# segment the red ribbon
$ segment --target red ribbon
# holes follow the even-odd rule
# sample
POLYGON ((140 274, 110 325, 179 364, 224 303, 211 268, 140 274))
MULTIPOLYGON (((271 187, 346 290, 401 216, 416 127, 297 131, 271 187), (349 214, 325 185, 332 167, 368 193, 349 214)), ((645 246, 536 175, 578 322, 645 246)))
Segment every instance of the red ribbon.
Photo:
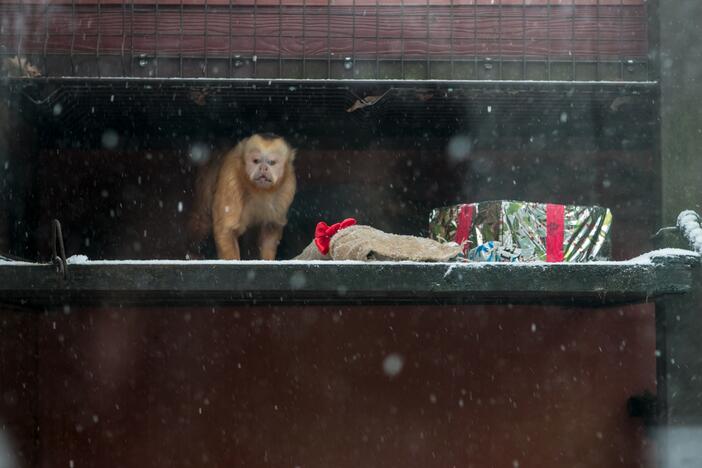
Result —
POLYGON ((565 210, 563 205, 548 204, 546 208, 546 226, 547 230, 546 243, 546 262, 562 262, 564 259, 563 245, 564 239, 564 220, 565 210))
POLYGON ((356 220, 352 218, 348 218, 340 222, 330 226, 323 222, 319 222, 316 227, 314 241, 319 251, 324 255, 328 254, 331 239, 338 231, 354 225, 356 224, 356 220))
POLYGON ((465 204, 460 207, 458 216, 457 227, 454 241, 463 247, 463 254, 467 253, 469 246, 468 238, 472 227, 472 220, 474 212, 474 205, 465 204))

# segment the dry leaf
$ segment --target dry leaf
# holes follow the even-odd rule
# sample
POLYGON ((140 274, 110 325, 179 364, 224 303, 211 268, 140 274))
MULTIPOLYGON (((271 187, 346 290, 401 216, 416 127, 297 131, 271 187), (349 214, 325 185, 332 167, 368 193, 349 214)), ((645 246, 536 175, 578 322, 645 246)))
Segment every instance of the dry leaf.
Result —
POLYGON ((434 97, 433 93, 429 91, 417 91, 415 95, 418 100, 422 102, 426 102, 434 97))
POLYGON ((610 106, 610 110, 614 111, 618 111, 620 107, 626 104, 633 102, 633 98, 629 96, 619 96, 613 100, 610 106))
POLYGON ((384 95, 379 96, 368 96, 362 99, 358 99, 351 107, 346 110, 346 112, 352 112, 372 105, 379 101, 384 95))
POLYGON ((196 105, 200 106, 204 106, 206 103, 206 98, 208 94, 208 89, 194 89, 190 91, 190 98, 196 105))

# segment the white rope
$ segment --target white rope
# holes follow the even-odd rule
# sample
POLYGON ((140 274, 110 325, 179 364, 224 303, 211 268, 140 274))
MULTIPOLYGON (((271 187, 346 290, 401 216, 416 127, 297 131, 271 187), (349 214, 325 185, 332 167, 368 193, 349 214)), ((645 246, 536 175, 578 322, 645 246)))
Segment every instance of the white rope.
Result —
POLYGON ((695 211, 687 210, 680 213, 677 219, 677 225, 680 230, 696 252, 702 253, 702 218, 695 211))

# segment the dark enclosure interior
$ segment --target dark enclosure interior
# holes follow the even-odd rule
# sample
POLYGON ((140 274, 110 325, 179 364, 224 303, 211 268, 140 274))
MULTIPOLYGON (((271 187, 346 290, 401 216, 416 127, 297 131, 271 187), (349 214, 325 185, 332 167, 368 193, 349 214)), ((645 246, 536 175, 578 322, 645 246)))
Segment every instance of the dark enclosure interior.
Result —
POLYGON ((655 146, 655 89, 647 84, 612 87, 599 84, 563 83, 547 85, 519 84, 328 83, 324 82, 171 83, 111 80, 85 83, 64 80, 57 83, 12 82, 10 93, 12 123, 18 130, 8 135, 12 149, 5 167, 7 189, 3 191, 10 216, 9 253, 32 259, 46 258, 50 219, 59 218, 64 225, 68 255, 81 253, 93 258, 183 258, 185 254, 184 222, 193 197, 192 190, 197 161, 255 131, 270 130, 286 136, 299 151, 296 161, 298 189, 278 258, 292 258, 311 240, 317 220, 336 221, 348 216, 389 232, 426 235, 430 209, 452 203, 497 199, 512 199, 609 206, 615 215, 614 258, 625 259, 649 249, 658 213, 655 146), (347 113, 358 98, 383 96, 375 105, 347 113), (192 87, 207 89, 207 104, 201 106, 191 100, 192 87))
MULTIPOLYGON (((83 0, 50 2, 0 0, 0 56, 26 56, 42 76, 13 76, 0 81, 0 253, 36 261, 50 260, 50 220, 61 219, 67 255, 83 254, 92 259, 184 259, 185 219, 192 203, 195 172, 202 160, 255 131, 273 131, 286 137, 297 150, 298 189, 277 258, 290 260, 311 241, 317 221, 335 222, 349 216, 388 232, 426 236, 430 209, 460 202, 506 199, 607 206, 613 210, 613 259, 628 259, 652 249, 661 209, 658 128, 658 92, 651 11, 646 0, 497 0, 367 1, 83 0)), ((19 466, 129 466, 589 466, 648 466, 652 444, 641 420, 628 417, 625 401, 632 395, 655 390, 655 340, 651 305, 599 308, 521 306, 361 305, 349 306, 134 306, 56 307, 30 311, 4 305, 0 316, 0 422, 16 445, 19 466)))
POLYGON ((2 89, 7 122, 3 203, 8 212, 7 233, 0 233, 6 252, 31 259, 46 258, 50 218, 59 218, 64 224, 69 254, 83 253, 92 258, 184 258, 183 222, 191 204, 194 169, 205 158, 255 131, 274 131, 286 137, 300 150, 297 165, 299 188, 278 258, 292 258, 310 241, 317 220, 335 221, 347 216, 389 232, 426 235, 429 209, 451 203, 503 199, 606 205, 614 210, 614 258, 624 258, 648 250, 660 209, 656 148, 657 85, 649 50, 656 36, 645 0, 357 1, 94 1, 22 2, 2 0, 0 38, 3 57, 25 56, 42 76, 12 78, 2 89))

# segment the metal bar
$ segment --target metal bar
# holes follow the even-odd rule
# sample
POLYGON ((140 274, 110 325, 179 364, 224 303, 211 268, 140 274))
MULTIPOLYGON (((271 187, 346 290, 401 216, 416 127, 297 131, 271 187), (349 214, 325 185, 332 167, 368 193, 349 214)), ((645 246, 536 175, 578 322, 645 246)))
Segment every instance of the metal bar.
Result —
POLYGON ((181 78, 184 76, 183 71, 183 44, 184 30, 183 26, 184 10, 183 0, 180 0, 179 17, 179 55, 178 53, 179 61, 179 75, 181 78))
POLYGON ((596 46, 595 69, 595 79, 598 80, 601 78, 600 63, 601 59, 600 54, 600 10, 601 5, 600 0, 597 0, 595 7, 597 33, 596 34, 596 40, 597 48, 596 46))
POLYGON ((650 80, 657 80, 661 77, 659 72, 660 64, 660 43, 659 0, 648 0, 646 7, 646 14, 647 18, 646 25, 646 33, 649 54, 646 60, 646 66, 647 70, 646 77, 650 80))
POLYGON ((135 13, 135 9, 134 0, 131 0, 130 31, 130 76, 134 77, 134 33, 135 13))
MULTIPOLYGON (((684 428, 699 428, 702 423, 702 411, 700 410, 699 397, 702 387, 699 381, 699 376, 702 371, 702 362, 699 358, 699 337, 702 332, 702 275, 697 267, 692 279, 692 288, 688 293, 680 296, 665 296, 658 299, 656 303, 656 402, 657 466, 668 467, 677 466, 674 462, 680 459, 676 447, 684 447, 690 436, 680 438, 680 430, 684 428)), ((688 450, 687 459, 689 466, 700 466, 702 455, 688 450)))
POLYGON ((430 1, 426 0, 426 6, 425 4, 426 11, 426 15, 425 19, 426 23, 426 73, 425 78, 430 80, 431 76, 431 72, 430 49, 430 1))
POLYGON ((122 76, 126 76, 125 56, 126 36, 126 5, 124 2, 121 4, 122 18, 122 31, 121 52, 121 56, 122 76))
POLYGON ((623 80, 625 71, 624 67, 625 57, 623 53, 624 49, 623 26, 624 28, 624 7, 623 0, 619 0, 619 21, 618 41, 619 49, 619 78, 623 80))
POLYGON ((60 221, 54 218, 51 225, 52 227, 51 241, 52 253, 51 261, 55 267, 57 272, 61 277, 61 279, 66 279, 68 272, 68 267, 64 244, 62 231, 60 221))
POLYGON ((503 67, 502 44, 503 38, 502 33, 503 15, 502 0, 498 0, 498 62, 498 79, 503 80, 503 67))
MULTIPOLYGON (((254 77, 258 77, 258 53, 256 48, 258 44, 258 1, 254 1, 253 8, 254 33, 253 36, 253 53, 251 59, 252 63, 251 66, 253 70, 251 72, 254 77)), ((278 30, 278 54, 282 55, 280 47, 280 33, 281 35, 280 28, 278 30)), ((279 6, 278 15, 278 24, 280 27, 281 21, 281 17, 283 13, 279 6)), ((278 2, 280 6, 282 4, 282 0, 278 2)), ((244 60, 240 60, 242 64, 244 60)), ((236 62, 234 62, 234 66, 236 66, 236 62)), ((238 57, 241 59, 244 57, 238 57)), ((280 69, 280 63, 279 66, 280 69)))
POLYGON ((325 7, 326 11, 327 25, 327 78, 332 78, 331 55, 331 6, 328 1, 325 7))
POLYGON ((479 75, 478 47, 478 36, 477 32, 478 26, 478 21, 477 12, 478 6, 476 2, 474 2, 472 8, 473 6, 473 27, 474 35, 473 33, 474 61, 474 74, 473 76, 477 78, 479 75))
MULTIPOLYGON (((656 318, 657 406, 657 415, 656 422, 659 426, 663 427, 671 423, 671 411, 678 412, 678 406, 684 406, 689 404, 688 396, 678 397, 678 390, 681 383, 690 384, 679 377, 686 372, 680 369, 688 369, 692 366, 684 364, 697 353, 689 347, 692 340, 685 339, 681 341, 681 335, 685 335, 691 326, 699 328, 702 324, 694 310, 700 307, 700 300, 692 300, 688 297, 674 298, 662 298, 657 301, 656 318), (669 391, 672 382, 673 392, 669 391), (670 319, 675 316, 675 320, 670 319)), ((680 233, 688 241, 691 249, 702 254, 702 239, 697 239, 697 233, 702 232, 701 217, 693 211, 689 210, 680 213, 677 219, 675 231, 680 233)), ((700 281, 692 281, 698 285, 692 296, 701 292, 700 281)), ((699 268, 696 275, 699 276, 699 268)))
POLYGON ((450 62, 450 73, 449 75, 451 79, 455 79, 455 57, 454 34, 454 22, 453 18, 454 14, 454 0, 450 0, 449 11, 449 26, 450 62))
POLYGON ((526 17, 527 19, 526 8, 526 0, 522 0, 521 8, 522 26, 522 79, 527 79, 527 61, 526 57, 527 53, 527 24, 526 17))
POLYGON ((209 73, 208 64, 208 45, 209 23, 208 25, 209 15, 208 0, 204 0, 204 4, 204 62, 203 75, 207 78, 209 73))
POLYGON ((656 373, 656 408, 657 412, 655 420, 658 425, 668 425, 668 400, 669 396, 667 382, 668 364, 667 351, 668 347, 667 336, 668 329, 665 309, 670 307, 670 298, 667 301, 661 300, 656 301, 655 318, 655 323, 656 339, 655 343, 656 373))
POLYGON ((306 0, 303 0, 302 5, 302 78, 304 79, 308 78, 307 73, 307 68, 306 45, 306 0))
POLYGON ((379 44, 380 40, 379 27, 379 19, 381 15, 380 3, 378 2, 381 0, 376 0, 375 4, 376 10, 376 23, 375 46, 375 78, 380 78, 380 70, 379 66, 380 62, 379 57, 379 44))
MULTIPOLYGON (((661 204, 663 225, 669 224, 676 216, 681 222, 680 209, 698 207, 702 198, 702 185, 698 183, 702 165, 698 152, 702 139, 702 135, 690 129, 700 127, 702 120, 697 109, 692 110, 702 93, 702 82, 690 78, 690 68, 698 63, 699 19, 702 15, 702 2, 681 2, 677 0, 661 0, 653 5, 657 14, 657 30, 652 32, 659 41, 651 46, 659 50, 653 56, 659 68, 654 73, 660 73, 660 101, 659 109, 661 204), (660 57, 665 57, 666 64, 659 63, 660 57)), ((670 467, 683 465, 702 466, 702 453, 699 449, 699 433, 702 426, 702 406, 699 401, 702 390, 702 362, 699 343, 702 335, 702 270, 697 269, 692 292, 679 298, 670 298, 659 301, 662 326, 655 331, 665 339, 658 340, 666 346, 658 349, 660 353, 658 374, 664 378, 664 393, 660 395, 659 431, 663 436, 656 444, 656 452, 660 454, 657 466, 670 467)), ((692 217, 688 232, 697 232, 692 239, 697 240, 699 232, 692 217)))
POLYGON ((98 20, 97 28, 97 32, 96 55, 96 63, 97 73, 98 77, 101 77, 100 62, 100 50, 101 36, 102 28, 101 30, 102 18, 101 0, 98 0, 96 8, 97 8, 97 22, 98 20))
MULTIPOLYGON (((22 57, 21 50, 22 40, 23 36, 22 35, 24 28, 20 28, 14 27, 14 31, 17 36, 17 49, 18 71, 20 76, 23 76, 21 59, 22 57)), ((24 13, 23 9, 22 10, 22 14, 24 13)), ((22 6, 19 8, 23 8, 22 6)))
POLYGON ((159 56, 160 22, 160 15, 159 0, 156 0, 155 5, 155 45, 154 56, 155 76, 158 77, 159 75, 159 56))
POLYGON ((548 0, 547 5, 547 26, 546 30, 547 34, 547 79, 551 81, 551 29, 552 11, 551 6, 552 8, 551 0, 548 0))
POLYGON ((76 74, 76 69, 74 59, 74 52, 76 33, 76 26, 77 22, 76 11, 75 0, 72 0, 71 4, 72 6, 72 17, 73 21, 72 28, 72 35, 70 49, 70 53, 71 73, 74 77, 76 74))
POLYGON ((576 11, 577 6, 573 3, 571 6, 571 41, 570 45, 571 51, 571 75, 573 80, 577 79, 576 78, 576 64, 574 48, 575 48, 575 33, 576 11))
MULTIPOLYGON (((554 80, 547 83, 542 83, 538 88, 534 88, 534 82, 529 80, 439 80, 428 83, 424 80, 407 80, 360 79, 352 81, 354 85, 361 86, 391 85, 398 88, 421 87, 464 86, 478 89, 496 89, 496 87, 526 92, 537 89, 547 93, 556 90, 562 92, 572 88, 577 89, 579 93, 588 91, 598 94, 607 91, 618 95, 624 92, 638 97, 642 93, 652 93, 660 84, 655 81, 600 81, 596 83, 585 81, 554 80)), ((73 85, 76 89, 84 90, 91 86, 98 86, 102 84, 110 88, 115 84, 130 82, 139 83, 165 83, 169 82, 167 78, 143 77, 101 78, 69 77, 53 77, 42 82, 65 86, 73 85)), ((200 83, 207 83, 223 85, 239 84, 244 85, 250 84, 259 87, 263 84, 300 84, 298 80, 291 79, 245 78, 185 78, 174 82, 173 86, 188 86, 200 83)), ((338 86, 346 89, 351 85, 348 80, 340 80, 312 79, 305 81, 305 88, 311 86, 334 87, 338 86)), ((24 82, 23 78, 6 78, 9 83, 24 82)))
POLYGON ((229 0, 228 5, 228 9, 229 19, 228 23, 229 29, 229 35, 228 40, 229 38, 228 57, 228 71, 227 76, 231 78, 233 75, 233 65, 232 61, 233 49, 232 45, 233 39, 232 35, 233 33, 233 0, 229 0))
POLYGON ((356 0, 352 0, 352 12, 351 10, 352 17, 352 46, 351 59, 352 67, 355 63, 356 59, 356 17, 357 13, 356 8, 356 0))
POLYGON ((49 29, 48 29, 50 13, 49 12, 50 3, 46 1, 44 12, 44 33, 43 56, 43 62, 44 66, 43 73, 48 76, 49 65, 48 67, 48 49, 49 29))

